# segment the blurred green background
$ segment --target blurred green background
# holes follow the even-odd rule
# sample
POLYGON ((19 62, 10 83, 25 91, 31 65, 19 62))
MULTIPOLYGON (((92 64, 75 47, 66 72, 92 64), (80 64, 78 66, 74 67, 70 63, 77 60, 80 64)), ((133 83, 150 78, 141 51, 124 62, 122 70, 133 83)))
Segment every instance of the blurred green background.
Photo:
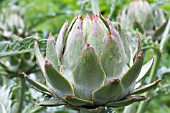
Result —
MULTIPOLYGON (((70 21, 68 22, 70 23, 74 16, 79 13, 83 15, 84 16, 86 12, 91 12, 91 7, 89 2, 88 4, 88 0, 0 0, 0 9, 11 7, 14 4, 18 6, 22 9, 23 17, 24 17, 27 28, 28 29, 36 32, 37 36, 44 38, 47 38, 50 32, 56 37, 61 27, 66 20, 70 21)), ((160 93, 160 95, 153 99, 148 107, 147 113, 170 113, 170 95, 168 92, 167 94, 164 92, 160 93)), ((117 14, 122 10, 124 6, 130 2, 132 1, 130 0, 99 0, 100 10, 101 12, 105 17, 109 15, 110 11, 110 7, 115 3, 115 9, 113 13, 112 20, 113 21, 115 21, 116 17, 117 14)), ((160 67, 163 66, 170 67, 170 40, 166 45, 166 49, 162 59, 160 67)), ((161 8, 163 8, 166 13, 170 16, 170 1, 165 3, 164 4, 165 0, 148 0, 149 3, 158 2, 159 2, 161 8)), ((161 83, 165 83, 170 84, 170 74, 166 74, 163 78, 164 78, 161 83)), ((152 52, 147 52, 148 56, 152 56, 152 52)), ((115 109, 119 112, 123 111, 122 110, 122 108, 118 109, 115 109)), ((2 10, 0 10, 1 14, 2 10)))

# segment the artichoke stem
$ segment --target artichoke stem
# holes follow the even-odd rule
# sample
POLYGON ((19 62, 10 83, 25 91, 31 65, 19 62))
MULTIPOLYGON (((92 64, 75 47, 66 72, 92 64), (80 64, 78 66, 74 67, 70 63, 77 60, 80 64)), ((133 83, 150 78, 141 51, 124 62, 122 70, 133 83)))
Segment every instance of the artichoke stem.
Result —
POLYGON ((19 95, 18 100, 19 98, 19 103, 18 108, 16 113, 22 113, 23 103, 24 105, 25 93, 25 87, 26 89, 25 78, 21 76, 19 77, 20 87, 21 87, 18 97, 19 95))
MULTIPOLYGON (((108 110, 103 107, 100 108, 91 110, 87 109, 82 108, 84 109, 79 109, 81 110, 76 113, 110 113, 108 110)), ((114 113, 113 111, 112 113, 114 113)))
MULTIPOLYGON (((149 76, 150 80, 149 78, 149 83, 151 83, 156 79, 156 75, 159 65, 161 58, 161 53, 159 50, 154 53, 156 53, 154 58, 155 60, 153 66, 151 70, 150 77, 149 76)), ((145 112, 147 107, 149 104, 150 100, 148 99, 146 100, 141 102, 138 108, 137 113, 144 113, 145 112)), ((146 95, 148 97, 150 97, 152 94, 152 90, 151 90, 147 92, 146 95)))

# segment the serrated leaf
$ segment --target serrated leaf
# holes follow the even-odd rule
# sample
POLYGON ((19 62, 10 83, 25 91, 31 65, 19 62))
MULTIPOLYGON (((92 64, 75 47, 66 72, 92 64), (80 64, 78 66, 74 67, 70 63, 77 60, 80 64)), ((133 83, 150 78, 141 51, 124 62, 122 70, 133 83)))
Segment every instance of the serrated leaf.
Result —
POLYGON ((45 51, 46 49, 46 40, 44 39, 40 39, 38 40, 34 38, 30 37, 26 38, 25 38, 21 40, 18 39, 10 43, 11 42, 6 42, 0 43, 0 58, 1 58, 5 57, 19 54, 23 53, 32 52, 34 47, 34 42, 37 41, 39 42, 39 46, 41 51, 45 51))
POLYGON ((0 51, 2 52, 7 51, 8 47, 10 46, 10 42, 9 42, 4 41, 0 42, 0 51))

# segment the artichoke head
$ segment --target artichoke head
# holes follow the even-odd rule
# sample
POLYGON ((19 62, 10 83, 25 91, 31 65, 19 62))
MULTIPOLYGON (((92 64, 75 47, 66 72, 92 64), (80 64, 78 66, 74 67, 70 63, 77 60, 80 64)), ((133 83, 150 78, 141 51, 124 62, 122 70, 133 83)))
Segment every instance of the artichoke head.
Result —
POLYGON ((21 13, 21 9, 20 8, 16 6, 11 6, 13 7, 3 9, 2 12, 2 14, 0 16, 0 36, 1 36, 7 39, 15 39, 19 37, 22 37, 23 33, 24 34, 26 26, 25 27, 25 23, 23 17, 21 13))
POLYGON ((149 85, 140 87, 137 85, 149 69, 153 62, 153 58, 144 65, 143 64, 144 56, 144 52, 138 49, 137 55, 133 55, 131 50, 132 50, 128 39, 121 28, 117 31, 109 20, 104 18, 102 15, 91 15, 87 14, 83 21, 82 15, 77 15, 73 20, 69 27, 67 21, 65 22, 60 31, 56 42, 51 34, 50 34, 47 42, 46 55, 44 59, 40 52, 36 41, 35 44, 35 54, 39 65, 45 77, 47 82, 47 86, 40 83, 32 80, 26 75, 25 76, 28 81, 32 84, 34 88, 41 92, 50 96, 51 98, 47 101, 40 103, 40 105, 45 106, 55 106, 64 105, 67 107, 77 110, 81 113, 102 113, 106 112, 105 107, 117 107, 126 106, 134 102, 139 101, 146 99, 146 96, 137 96, 134 94, 142 93, 154 87, 158 84, 159 80, 149 85))
POLYGON ((2 60, 0 62, 0 66, 2 67, 3 71, 2 71, 5 76, 11 78, 15 77, 19 77, 23 75, 20 73, 24 72, 28 74, 29 74, 35 70, 39 69, 38 68, 38 67, 35 61, 35 56, 33 54, 29 53, 24 53, 26 54, 23 54, 12 56, 6 58, 2 58, 2 60))
POLYGON ((135 29, 137 29, 142 33, 146 33, 147 35, 151 35, 155 34, 156 31, 159 30, 159 33, 164 31, 163 29, 165 25, 164 26, 165 21, 164 14, 163 10, 161 9, 156 5, 151 5, 145 0, 134 0, 136 1, 132 1, 129 5, 125 7, 121 13, 119 14, 118 19, 122 26, 127 27, 131 26, 132 27, 135 29))

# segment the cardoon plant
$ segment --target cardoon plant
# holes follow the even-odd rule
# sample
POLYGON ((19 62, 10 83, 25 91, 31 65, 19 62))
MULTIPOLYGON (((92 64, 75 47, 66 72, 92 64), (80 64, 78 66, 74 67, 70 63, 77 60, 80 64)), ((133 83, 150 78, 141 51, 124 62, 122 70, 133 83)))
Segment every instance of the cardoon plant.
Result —
POLYGON ((146 99, 146 97, 137 95, 136 94, 142 93, 154 87, 158 84, 160 80, 158 80, 146 86, 142 86, 137 85, 152 65, 153 58, 144 65, 143 64, 144 56, 144 52, 140 50, 140 43, 139 48, 135 55, 134 55, 128 39, 122 30, 119 25, 119 32, 117 31, 109 20, 104 18, 102 15, 92 15, 92 18, 88 13, 83 21, 82 16, 78 15, 74 18, 69 27, 68 26, 68 22, 66 21, 60 31, 56 43, 54 37, 50 34, 47 42, 46 55, 45 59, 41 54, 37 42, 35 42, 35 54, 39 65, 46 79, 47 86, 44 85, 31 79, 25 74, 25 78, 31 83, 34 88, 43 93, 49 96, 50 98, 44 102, 39 103, 39 105, 44 106, 56 106, 65 105, 65 106, 78 111, 81 113, 104 113, 108 111, 104 107, 117 107, 126 106, 134 102, 141 101, 146 99))

